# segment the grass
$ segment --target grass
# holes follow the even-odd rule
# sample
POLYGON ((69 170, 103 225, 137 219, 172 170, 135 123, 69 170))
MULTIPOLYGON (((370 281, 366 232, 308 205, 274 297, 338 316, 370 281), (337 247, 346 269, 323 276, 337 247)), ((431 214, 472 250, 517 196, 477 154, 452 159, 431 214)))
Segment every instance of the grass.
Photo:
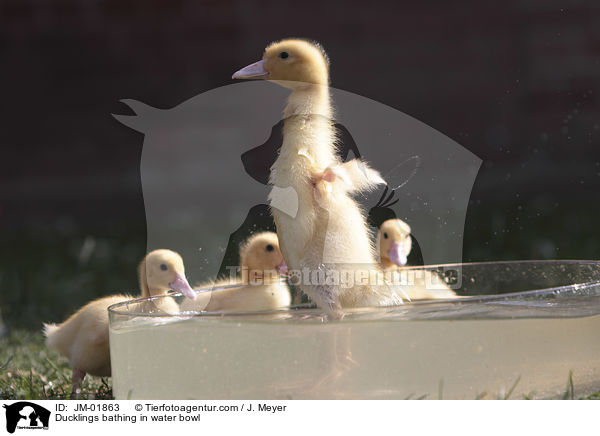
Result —
POLYGON ((573 372, 569 370, 569 375, 567 385, 565 389, 565 393, 563 395, 562 399, 564 400, 571 399, 571 400, 575 399, 574 389, 573 378, 573 372))
MULTIPOLYGON (((0 246, 12 248, 0 251, 0 326, 3 319, 10 329, 9 336, 0 339, 0 399, 70 399, 72 371, 66 358, 46 348, 41 332, 42 322, 60 322, 88 301, 115 291, 134 291, 138 288, 136 267, 145 252, 146 237, 144 225, 132 224, 127 226, 80 229, 73 225, 56 228, 50 225, 24 231, 0 233, 0 246)), ((78 399, 111 399, 113 395, 109 379, 86 376, 78 399)))
POLYGON ((514 383, 506 394, 503 399, 506 400, 508 400, 511 396, 520 381, 521 377, 522 376, 518 376, 514 383))
MULTIPOLYGON (((44 344, 44 340, 41 332, 34 332, 20 329, 12 330, 8 337, 0 339, 0 399, 7 400, 24 399, 28 400, 47 399, 69 399, 71 392, 71 369, 66 358, 48 349, 44 344)), ((77 399, 112 399, 112 388, 107 380, 96 377, 86 376, 77 399)))

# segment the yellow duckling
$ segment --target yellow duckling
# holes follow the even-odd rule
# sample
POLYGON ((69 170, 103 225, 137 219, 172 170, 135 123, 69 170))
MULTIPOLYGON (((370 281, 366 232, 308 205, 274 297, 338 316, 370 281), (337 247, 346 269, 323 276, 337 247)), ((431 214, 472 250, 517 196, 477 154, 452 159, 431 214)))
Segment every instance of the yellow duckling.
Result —
POLYGON ((286 39, 267 46, 261 60, 244 68, 232 76, 237 79, 254 78, 270 80, 291 90, 284 112, 283 142, 280 153, 271 170, 270 182, 273 186, 270 196, 272 210, 284 258, 290 270, 316 272, 326 279, 303 280, 299 287, 320 307, 336 313, 343 307, 387 305, 401 303, 401 298, 386 284, 373 284, 363 277, 381 272, 375 260, 375 253, 362 211, 349 194, 354 191, 371 188, 382 181, 378 173, 359 160, 341 163, 335 152, 335 135, 329 89, 329 60, 320 45, 297 39, 286 39), (342 287, 340 277, 356 274, 364 279, 348 281, 342 287), (297 207, 279 207, 278 202, 292 204, 297 207))
POLYGON ((388 278, 393 283, 402 282, 403 295, 411 300, 426 299, 436 299, 459 298, 434 272, 424 270, 403 268, 407 262, 407 258, 412 248, 411 229, 409 225, 400 219, 390 219, 381 224, 377 237, 377 243, 380 259, 380 263, 388 278))
POLYGON ((407 258, 410 253, 412 248, 411 229, 409 225, 400 219, 389 219, 381 224, 377 237, 377 245, 380 258, 380 264, 384 269, 393 268, 406 265, 408 260, 407 258))
MULTIPOLYGON (((248 239, 240 249, 241 277, 233 280, 222 280, 210 285, 214 287, 240 285, 229 289, 213 291, 209 293, 198 293, 199 299, 195 302, 188 300, 181 303, 181 310, 230 311, 259 311, 276 309, 289 306, 291 302, 290 292, 280 274, 288 271, 280 250, 277 235, 272 232, 263 232, 254 235, 248 239), (203 298, 203 294, 207 294, 207 298, 203 298)), ((206 288, 207 284, 198 288, 206 288)))
MULTIPOLYGON (((66 356, 69 360, 73 369, 73 395, 77 392, 86 374, 103 377, 111 375, 109 346, 108 315, 107 309, 110 305, 132 299, 129 295, 118 294, 100 298, 89 303, 81 308, 61 324, 44 324, 44 333, 46 337, 46 345, 66 356)), ((184 266, 181 257, 175 252, 168 250, 156 250, 149 253, 141 263, 139 268, 140 276, 141 297, 164 295, 171 289, 181 292, 188 297, 195 298, 195 294, 185 278, 184 266)), ((159 303, 158 308, 162 310, 178 312, 178 305, 168 297, 165 302, 159 303)))

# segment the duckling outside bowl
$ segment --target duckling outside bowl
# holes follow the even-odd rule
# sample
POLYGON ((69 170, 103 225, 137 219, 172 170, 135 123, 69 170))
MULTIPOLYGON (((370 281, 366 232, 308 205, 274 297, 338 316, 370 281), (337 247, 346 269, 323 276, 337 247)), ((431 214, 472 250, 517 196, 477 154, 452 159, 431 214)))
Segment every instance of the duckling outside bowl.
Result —
POLYGON ((147 302, 164 297, 128 301, 110 307, 110 344, 114 396, 118 399, 382 399, 427 398, 462 399, 487 398, 556 398, 563 394, 571 373, 575 395, 581 396, 600 391, 600 261, 530 261, 526 262, 500 262, 429 266, 429 270, 455 270, 462 276, 462 286, 456 292, 467 297, 455 300, 417 302, 400 306, 349 310, 343 320, 328 322, 322 310, 304 306, 268 312, 224 313, 159 313, 147 302))

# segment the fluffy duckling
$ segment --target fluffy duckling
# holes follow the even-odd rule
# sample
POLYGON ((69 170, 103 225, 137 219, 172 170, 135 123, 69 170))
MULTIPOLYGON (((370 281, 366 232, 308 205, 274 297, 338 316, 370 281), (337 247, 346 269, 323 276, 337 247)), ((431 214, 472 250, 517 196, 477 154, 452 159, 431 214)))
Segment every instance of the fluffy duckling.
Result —
MULTIPOLYGON (((214 287, 240 285, 237 287, 209 292, 209 300, 201 297, 195 303, 188 300, 184 301, 181 306, 182 310, 203 310, 211 312, 218 311, 253 311, 270 310, 289 306, 291 302, 290 292, 280 274, 288 271, 280 250, 278 238, 274 232, 263 232, 254 235, 248 239, 240 249, 241 277, 234 280, 222 280, 213 284, 214 287)), ((197 288, 207 288, 205 284, 197 288)))
POLYGON ((256 78, 270 80, 291 90, 284 112, 283 143, 278 157, 271 169, 270 182, 273 186, 270 196, 271 208, 285 261, 291 270, 321 272, 330 277, 334 277, 333 281, 312 280, 299 286, 318 306, 336 314, 343 307, 387 305, 401 303, 399 296, 388 286, 355 281, 349 286, 342 286, 335 278, 350 274, 380 272, 376 264, 374 248, 371 242, 363 213, 349 194, 358 190, 369 189, 383 181, 378 173, 359 160, 342 163, 336 154, 336 143, 329 89, 329 59, 320 45, 297 39, 288 39, 270 44, 265 50, 261 60, 244 68, 232 75, 236 79, 256 78), (279 208, 276 202, 285 190, 293 192, 297 198, 296 214, 289 214, 290 208, 279 208))
POLYGON ((410 234, 411 230, 409 225, 400 219, 390 219, 381 224, 377 237, 377 243, 380 259, 380 263, 385 272, 388 279, 393 283, 407 283, 402 287, 403 295, 411 300, 428 299, 440 299, 457 298, 456 294, 433 272, 425 270, 415 270, 402 268, 406 265, 412 246, 412 242, 410 234))
POLYGON ((412 248, 411 229, 409 225, 400 219, 389 219, 382 223, 378 232, 377 239, 377 250, 379 254, 381 267, 385 269, 390 268, 394 268, 406 265, 408 260, 407 258, 410 253, 412 248))
MULTIPOLYGON (((138 268, 139 274, 139 280, 142 298, 165 295, 170 290, 178 291, 188 298, 193 300, 197 297, 186 278, 183 260, 179 254, 173 251, 165 249, 159 249, 151 252, 143 259, 138 268)), ((153 306, 146 309, 150 311, 156 308, 165 313, 175 313, 179 311, 179 307, 173 299, 169 298, 162 298, 148 303, 153 306)))
MULTIPOLYGON (((73 371, 73 387, 72 394, 76 393, 86 373, 102 377, 111 375, 109 346, 108 309, 110 305, 132 299, 129 295, 118 294, 97 299, 87 304, 81 308, 61 324, 44 324, 44 333, 46 337, 46 345, 69 358, 73 371)), ((146 297, 164 295, 171 289, 181 292, 189 298, 195 298, 195 294, 186 279, 182 259, 178 254, 169 250, 156 250, 149 253, 141 263, 139 268, 140 278, 141 296, 146 297)), ((157 305, 158 309, 169 311, 178 311, 178 305, 171 299, 166 297, 166 302, 157 305)))

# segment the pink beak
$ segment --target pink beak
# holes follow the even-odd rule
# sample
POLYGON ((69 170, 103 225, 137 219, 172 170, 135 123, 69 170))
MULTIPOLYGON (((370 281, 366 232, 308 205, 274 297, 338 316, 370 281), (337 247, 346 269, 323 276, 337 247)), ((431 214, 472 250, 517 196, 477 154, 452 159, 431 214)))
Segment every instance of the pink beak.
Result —
POLYGON ((269 77, 269 72, 265 70, 264 65, 267 60, 262 60, 247 66, 233 74, 232 79, 263 79, 269 77))
POLYGON ((176 279, 172 282, 168 284, 172 289, 181 293, 188 298, 195 300, 196 298, 196 294, 189 284, 186 278, 180 274, 176 274, 176 279))
POLYGON ((281 263, 276 267, 277 271, 281 274, 287 274, 288 272, 288 268, 285 262, 286 261, 282 259, 281 263))
POLYGON ((402 244, 397 243, 393 243, 388 253, 390 260, 395 264, 399 266, 404 266, 407 262, 407 256, 405 252, 402 244))

